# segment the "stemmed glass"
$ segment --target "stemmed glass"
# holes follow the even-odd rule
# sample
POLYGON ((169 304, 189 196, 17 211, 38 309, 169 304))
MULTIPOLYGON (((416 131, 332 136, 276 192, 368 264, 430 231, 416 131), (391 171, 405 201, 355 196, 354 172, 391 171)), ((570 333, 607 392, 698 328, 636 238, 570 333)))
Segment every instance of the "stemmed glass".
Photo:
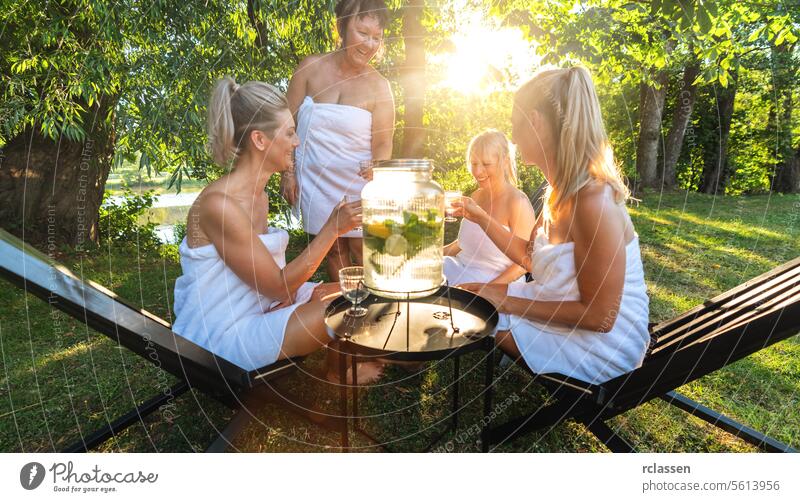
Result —
POLYGON ((451 205, 451 204, 462 197, 462 191, 454 191, 445 191, 445 216, 444 221, 452 223, 457 221, 457 218, 453 217, 455 210, 451 205))
POLYGON ((346 312, 346 314, 355 317, 364 317, 369 310, 359 305, 369 294, 365 287, 363 282, 364 274, 363 267, 359 266, 340 268, 339 277, 340 286, 343 296, 353 304, 346 312))

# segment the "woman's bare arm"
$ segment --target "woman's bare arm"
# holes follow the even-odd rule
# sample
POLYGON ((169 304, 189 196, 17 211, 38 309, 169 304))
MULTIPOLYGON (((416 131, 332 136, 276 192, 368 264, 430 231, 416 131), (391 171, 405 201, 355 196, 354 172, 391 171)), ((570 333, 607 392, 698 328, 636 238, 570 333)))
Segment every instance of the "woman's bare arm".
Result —
POLYGON ((534 239, 536 230, 541 223, 541 217, 536 220, 530 235, 526 238, 516 235, 495 220, 491 216, 469 197, 462 197, 461 201, 454 201, 452 205, 456 208, 455 215, 464 217, 480 226, 496 246, 512 261, 527 271, 531 270, 530 242, 534 239))
POLYGON ((452 242, 444 246, 443 251, 443 256, 456 256, 461 250, 458 239, 457 239, 452 242))
POLYGON ((371 148, 373 160, 386 160, 392 157, 394 127, 395 119, 395 106, 390 84, 385 78, 378 76, 379 82, 376 87, 376 97, 375 106, 372 112, 371 148))
POLYGON ((475 292, 491 301, 499 311, 543 322, 554 322, 600 332, 609 332, 616 321, 623 289, 626 263, 625 248, 625 227, 614 201, 593 189, 580 194, 575 205, 571 235, 575 243, 574 254, 580 300, 559 302, 549 301, 533 301, 528 299, 506 296, 507 286, 501 285, 468 284, 461 287, 475 292))
POLYGON ((295 70, 290 80, 286 95, 290 111, 297 122, 297 112, 307 94, 307 84, 309 76, 313 73, 315 68, 318 70, 321 63, 321 58, 317 55, 311 55, 302 60, 295 70))
POLYGON ((313 239, 300 255, 289 263, 282 269, 278 266, 252 226, 244 210, 236 203, 221 193, 212 193, 204 196, 199 207, 199 219, 201 229, 215 247, 225 263, 244 282, 264 296, 281 301, 289 301, 302 284, 309 279, 339 235, 360 224, 360 202, 338 205, 335 214, 325 224, 318 235, 313 239))
MULTIPOLYGON (((526 240, 530 239, 530 237, 536 224, 536 216, 532 206, 528 198, 522 192, 516 191, 510 213, 509 226, 511 233, 516 237, 526 240)), ((515 281, 526 272, 526 268, 514 263, 490 282, 493 283, 507 283, 515 281)))

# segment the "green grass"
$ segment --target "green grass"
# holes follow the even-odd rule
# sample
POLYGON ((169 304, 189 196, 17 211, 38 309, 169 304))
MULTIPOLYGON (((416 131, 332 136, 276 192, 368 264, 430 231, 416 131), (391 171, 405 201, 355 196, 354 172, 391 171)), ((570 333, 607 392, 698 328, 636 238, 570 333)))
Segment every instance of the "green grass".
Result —
MULTIPOLYGON (((53 312, 40 300, 9 286, 0 289, 0 451, 50 451, 65 447, 81 432, 88 433, 176 380, 60 312, 53 312)), ((641 204, 630 209, 640 237, 651 301, 651 321, 664 320, 800 254, 800 196, 717 197, 677 193, 668 195, 646 194, 641 204)), ((679 392, 794 446, 800 448, 800 338, 793 337, 681 388, 679 392)), ((361 395, 361 411, 373 416, 364 422, 369 431, 400 451, 418 450, 447 422, 452 366, 441 362, 414 374, 392 367, 378 385, 361 395)), ((71 253, 59 257, 73 270, 110 288, 133 303, 169 320, 173 284, 181 269, 176 262, 151 252, 138 255, 135 249, 112 248, 88 256, 71 253)), ((176 397, 171 413, 157 413, 101 446, 101 451, 195 451, 209 445, 232 412, 199 393, 176 397)), ((748 444, 656 400, 611 420, 611 426, 643 452, 753 451, 748 444)), ((338 436, 308 424, 279 409, 269 408, 255 413, 259 420, 245 430, 235 445, 241 451, 323 451, 338 445, 338 436)), ((454 451, 477 451, 478 434, 473 433, 482 411, 482 354, 472 354, 462 360, 462 428, 442 441, 454 451)), ((501 451, 605 451, 605 447, 581 426, 567 422, 550 430, 533 433, 497 448, 501 451)), ((498 370, 495 403, 502 403, 504 418, 544 404, 546 396, 520 369, 498 370)), ((321 353, 307 360, 308 373, 291 377, 285 385, 323 409, 337 411, 338 393, 312 376, 325 364, 321 353)), ((303 236, 294 236, 289 253, 291 258, 306 244, 303 236)), ((353 435, 354 444, 367 447, 365 439, 353 435)))

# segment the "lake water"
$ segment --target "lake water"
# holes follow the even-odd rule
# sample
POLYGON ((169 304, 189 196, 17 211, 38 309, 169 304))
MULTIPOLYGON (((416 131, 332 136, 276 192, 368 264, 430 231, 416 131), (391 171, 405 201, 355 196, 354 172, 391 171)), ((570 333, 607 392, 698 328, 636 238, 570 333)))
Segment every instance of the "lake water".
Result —
MULTIPOLYGON (((199 195, 200 190, 192 192, 166 193, 156 196, 152 207, 142 219, 142 223, 149 221, 157 224, 155 231, 160 241, 164 243, 175 243, 175 224, 187 222, 189 209, 199 195)), ((281 226, 297 229, 302 228, 300 221, 291 216, 289 223, 280 215, 281 226)), ((106 199, 106 204, 121 204, 124 200, 124 196, 111 196, 106 199)))

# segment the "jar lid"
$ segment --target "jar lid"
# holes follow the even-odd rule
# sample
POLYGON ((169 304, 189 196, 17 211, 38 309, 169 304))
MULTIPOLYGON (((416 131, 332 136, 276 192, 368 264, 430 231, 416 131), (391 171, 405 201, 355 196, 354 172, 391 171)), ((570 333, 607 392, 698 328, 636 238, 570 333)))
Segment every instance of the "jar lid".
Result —
POLYGON ((371 161, 371 166, 373 169, 392 170, 430 171, 435 167, 432 159, 389 159, 387 160, 381 160, 371 161))

